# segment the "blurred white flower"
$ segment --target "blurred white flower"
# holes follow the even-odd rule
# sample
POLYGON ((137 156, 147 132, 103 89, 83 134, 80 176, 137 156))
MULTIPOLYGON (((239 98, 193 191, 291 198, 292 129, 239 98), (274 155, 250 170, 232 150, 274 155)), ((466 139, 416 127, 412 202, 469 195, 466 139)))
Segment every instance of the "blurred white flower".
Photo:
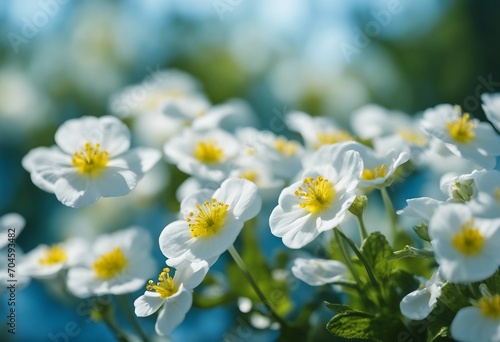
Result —
POLYGON ((492 94, 485 93, 481 95, 481 99, 483 103, 482 107, 488 119, 493 125, 497 130, 500 130, 500 93, 496 93, 492 94))
POLYGON ((389 110, 378 105, 374 104, 368 104, 353 112, 351 118, 351 126, 356 135, 364 139, 372 139, 381 137, 391 135, 411 125, 412 120, 409 116, 402 112, 389 110))
POLYGON ((476 192, 475 194, 467 204, 475 216, 483 218, 498 218, 500 211, 500 171, 496 170, 489 170, 477 173, 474 181, 476 192))
POLYGON ((482 219, 474 217, 469 209, 465 204, 443 204, 435 210, 429 224, 429 233, 436 260, 440 266, 440 272, 444 279, 454 282, 464 283, 484 280, 496 272, 500 264, 500 251, 498 247, 500 243, 500 219, 482 219))
POLYGON ((80 262, 89 248, 87 241, 80 238, 72 238, 67 241, 49 246, 42 244, 25 254, 23 262, 19 264, 19 271, 21 274, 35 278, 50 278, 54 277, 62 270, 74 266, 80 262))
POLYGON ((429 280, 421 283, 420 288, 406 295, 400 303, 400 309, 402 314, 408 318, 414 320, 423 320, 429 315, 434 308, 441 293, 441 289, 445 281, 441 277, 438 269, 433 274, 429 280))
POLYGON ((69 269, 67 277, 67 287, 77 297, 84 298, 94 295, 100 295, 109 294, 118 295, 137 291, 145 282, 156 267, 156 263, 150 254, 152 246, 151 237, 146 230, 138 228, 128 228, 114 233, 100 236, 93 244, 92 248, 79 264, 69 269))
POLYGON ((135 313, 138 317, 145 317, 151 315, 159 310, 159 312, 155 327, 156 332, 160 335, 166 335, 171 333, 184 319, 192 304, 192 295, 193 289, 201 283, 208 271, 208 265, 206 261, 201 261, 194 263, 185 262, 176 269, 174 277, 171 277, 169 268, 164 268, 162 272, 159 276, 156 284, 150 279, 144 293, 134 301, 135 313))
POLYGON ((302 112, 292 112, 287 115, 285 119, 286 123, 290 130, 300 133, 306 146, 311 149, 315 150, 321 147, 321 146, 354 140, 354 138, 347 132, 339 128, 333 119, 325 117, 314 117, 302 112))
POLYGON ((15 241, 21 232, 24 228, 26 222, 24 218, 20 215, 16 213, 9 213, 0 217, 0 249, 6 246, 11 242, 15 243, 15 241))
POLYGON ((212 260, 224 252, 233 244, 243 227, 244 222, 256 216, 261 208, 261 201, 254 183, 244 179, 232 179, 223 182, 220 187, 214 192, 210 190, 201 190, 185 198, 181 203, 181 214, 184 219, 173 222, 166 226, 162 232, 159 239, 160 247, 164 255, 170 259, 166 262, 170 265, 177 265, 179 260, 188 260, 193 262, 200 260, 212 260))
POLYGON ((428 224, 438 206, 446 202, 441 201, 428 197, 421 197, 417 198, 407 199, 406 201, 408 205, 403 209, 397 211, 397 214, 417 219, 421 222, 428 226, 428 224))
POLYGON ((219 128, 229 132, 234 132, 239 127, 251 127, 257 125, 257 119, 255 114, 252 110, 248 103, 240 99, 232 99, 224 103, 214 106, 207 110, 206 113, 199 114, 192 122, 192 128, 199 130, 206 130, 219 128))
POLYGON ((138 84, 127 87, 123 90, 111 97, 109 107, 112 113, 120 117, 135 116, 161 112, 173 118, 183 121, 191 121, 196 117, 203 114, 206 111, 210 104, 206 98, 201 94, 201 86, 198 81, 188 74, 178 70, 172 69, 168 70, 157 70, 148 75, 144 81, 138 84))
POLYGON ((454 339, 461 342, 470 342, 483 341, 496 342, 500 341, 500 295, 496 294, 491 296, 484 296, 474 303, 474 305, 463 308, 458 311, 453 320, 450 327, 451 334, 454 339))
POLYGON ((233 167, 233 162, 240 150, 238 141, 230 134, 224 131, 218 129, 198 131, 187 128, 177 135, 171 138, 164 146, 164 151, 169 161, 175 164, 178 169, 186 173, 203 179, 220 182, 226 178, 233 167))
POLYGON ((274 208, 270 216, 269 221, 271 232, 276 236, 282 238, 283 242, 287 247, 297 249, 302 247, 314 240, 322 232, 331 230, 342 222, 348 209, 356 197, 355 190, 358 184, 362 171, 362 162, 358 152, 348 151, 327 160, 330 164, 320 164, 314 168, 306 169, 301 176, 303 180, 298 181, 283 189, 278 200, 278 206, 274 208))
POLYGON ((312 286, 319 286, 332 283, 343 279, 347 279, 348 273, 348 269, 342 262, 335 260, 331 260, 312 258, 295 258, 291 270, 294 276, 312 286))
POLYGON ((455 107, 445 104, 426 110, 421 125, 423 131, 427 134, 443 142, 447 149, 457 156, 471 161, 485 168, 490 169, 494 168, 496 164, 496 156, 500 155, 500 137, 488 123, 471 118, 468 113, 461 113, 460 107, 455 107))
POLYGON ((117 118, 110 116, 98 117, 85 117, 69 120, 61 125, 55 135, 57 146, 48 147, 39 147, 32 150, 22 159, 23 167, 30 173, 33 183, 43 190, 55 194, 58 200, 68 207, 81 207, 95 203, 101 197, 114 197, 128 194, 147 171, 152 168, 161 157, 159 151, 148 148, 137 148, 130 150, 130 134, 128 128, 117 118))
POLYGON ((247 127, 237 130, 236 135, 242 144, 248 149, 250 153, 254 155, 268 165, 276 176, 289 180, 294 178, 301 171, 301 159, 304 153, 302 145, 298 142, 294 140, 289 140, 282 136, 277 136, 273 133, 269 131, 260 131, 251 127, 247 127))

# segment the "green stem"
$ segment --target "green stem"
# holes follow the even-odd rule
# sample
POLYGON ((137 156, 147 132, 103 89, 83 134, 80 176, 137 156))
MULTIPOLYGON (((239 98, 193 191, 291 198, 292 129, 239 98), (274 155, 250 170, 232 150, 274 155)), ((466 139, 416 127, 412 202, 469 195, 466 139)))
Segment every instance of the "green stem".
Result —
POLYGON ((409 257, 418 258, 430 258, 434 257, 434 252, 430 250, 420 249, 407 245, 401 250, 396 251, 387 259, 389 260, 393 260, 405 258, 409 257))
POLYGON ((129 306, 125 296, 121 295, 122 296, 117 296, 118 300, 129 320, 140 337, 143 342, 148 342, 148 338, 147 336, 142 329, 137 320, 135 314, 131 311, 130 306, 129 306))
POLYGON ((243 273, 252 287, 262 303, 263 303, 268 310, 270 314, 276 322, 280 323, 281 327, 287 327, 288 323, 276 313, 272 307, 271 307, 270 303, 262 291, 259 287, 243 260, 232 244, 228 250, 237 265, 243 273))
POLYGON ((384 204, 390 220, 392 229, 394 234, 394 238, 395 238, 398 232, 398 220, 390 198, 388 194, 387 189, 384 187, 380 189, 380 190, 384 204))
POLYGON ((341 232, 339 227, 338 226, 334 228, 334 230, 335 238, 338 243, 341 252, 347 266, 354 278, 356 283, 359 286, 363 285, 362 284, 359 275, 347 251, 344 241, 341 237, 341 232))
POLYGON ((113 333, 118 341, 123 342, 129 342, 128 338, 126 336, 115 323, 111 316, 108 314, 103 314, 102 319, 108 327, 113 333))
POLYGON ((358 220, 360 232, 360 235, 362 239, 362 241, 366 240, 368 238, 368 234, 365 226, 362 214, 360 215, 356 215, 357 220, 358 220))

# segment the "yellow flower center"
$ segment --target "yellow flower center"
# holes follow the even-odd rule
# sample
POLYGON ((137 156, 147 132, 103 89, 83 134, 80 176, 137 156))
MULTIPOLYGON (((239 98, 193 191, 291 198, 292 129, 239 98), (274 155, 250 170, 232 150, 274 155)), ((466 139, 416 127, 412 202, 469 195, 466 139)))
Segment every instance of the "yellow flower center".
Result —
POLYGON ((492 297, 483 297, 479 300, 477 304, 480 309, 482 313, 485 317, 499 319, 500 317, 500 295, 497 294, 492 297))
POLYGON ((484 238, 481 234, 477 228, 473 227, 474 221, 472 218, 471 220, 466 222, 461 228, 460 232, 454 235, 452 242, 453 245, 457 250, 466 255, 471 256, 478 254, 481 250, 484 243, 484 238))
POLYGON ((404 140, 414 145, 420 146, 422 147, 427 145, 427 139, 422 135, 418 133, 414 132, 410 130, 400 130, 399 133, 400 137, 404 140))
POLYGON ((216 144, 216 142, 210 139, 210 140, 198 142, 195 148, 194 154, 195 158, 204 163, 210 164, 219 163, 224 157, 224 153, 222 149, 216 144))
POLYGON ((361 178, 363 180, 373 180, 377 178, 384 178, 386 175, 386 166, 387 165, 383 164, 379 167, 375 167, 374 169, 364 169, 362 173, 361 178))
POLYGON ((109 160, 109 152, 106 150, 101 150, 99 143, 94 145, 87 141, 82 151, 73 153, 72 165, 77 169, 79 173, 83 174, 87 174, 91 176, 95 176, 101 173, 106 167, 109 160))
POLYGON ((464 113, 462 116, 455 121, 448 122, 447 125, 451 138, 456 141, 460 143, 467 143, 474 140, 475 138, 474 128, 477 127, 475 123, 470 121, 470 116, 468 113, 464 113))
POLYGON ((494 190, 494 193, 497 200, 498 204, 500 204, 500 187, 496 187, 494 190))
POLYGON ((352 141, 354 139, 353 138, 350 134, 345 131, 340 130, 340 131, 333 132, 321 131, 316 134, 316 135, 318 142, 318 146, 315 147, 318 148, 324 145, 334 144, 336 143, 348 141, 352 141))
POLYGON ((111 251, 102 255, 93 263, 93 267, 94 271, 99 278, 106 279, 110 279, 124 271, 127 265, 127 260, 123 252, 120 247, 117 247, 111 251))
POLYGON ((176 286, 173 279, 170 275, 170 269, 165 267, 158 277, 158 282, 155 284, 153 280, 149 280, 145 290, 157 292, 159 293, 161 298, 165 299, 175 294, 178 290, 178 286, 176 286))
POLYGON ((197 212, 190 212, 189 217, 185 219, 189 224, 192 236, 196 238, 201 237, 209 237, 217 233, 224 225, 229 205, 217 201, 214 197, 211 202, 207 201, 202 204, 196 204, 197 212))
POLYGON ((44 256, 45 257, 41 257, 38 261, 39 264, 45 266, 49 266, 62 263, 66 261, 67 259, 67 255, 65 251, 58 245, 53 245, 45 251, 44 256))
POLYGON ((240 173, 239 177, 245 179, 246 179, 254 183, 256 182, 257 178, 257 174, 254 169, 250 169, 240 173))
POLYGON ((294 141, 290 141, 283 137, 279 137, 275 139, 274 146, 277 151, 283 155, 287 157, 290 157, 294 155, 297 151, 298 147, 298 143, 294 141))
POLYGON ((319 213, 331 205, 335 194, 333 183, 321 176, 317 176, 316 180, 311 177, 309 177, 303 180, 304 187, 300 187, 295 191, 295 195, 301 200, 300 207, 311 213, 319 213))

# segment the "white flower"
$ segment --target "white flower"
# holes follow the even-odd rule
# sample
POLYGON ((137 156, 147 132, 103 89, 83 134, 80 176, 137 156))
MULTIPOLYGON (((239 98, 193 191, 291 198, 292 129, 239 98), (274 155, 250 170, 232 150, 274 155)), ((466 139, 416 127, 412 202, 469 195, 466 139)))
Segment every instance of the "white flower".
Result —
POLYGON ((282 237, 284 244, 290 248, 300 248, 311 242, 322 232, 332 229, 343 221, 346 212, 356 197, 354 190, 358 184, 362 169, 362 160, 357 152, 349 151, 343 154, 337 154, 334 159, 329 159, 332 165, 322 165, 303 171, 302 180, 298 181, 283 189, 278 200, 278 205, 271 214, 269 220, 271 231, 275 236, 282 237))
POLYGON ((475 194, 467 204, 471 209, 475 216, 483 218, 498 218, 500 211, 500 171, 496 170, 488 170, 483 172, 478 172, 474 180, 476 192, 475 194))
POLYGON ((484 296, 471 306, 460 309, 453 320, 450 327, 451 335, 455 340, 463 342, 475 342, 477 341, 500 342, 500 295, 496 294, 493 296, 484 296))
POLYGON ((291 112, 286 117, 286 123, 290 130, 295 131, 300 133, 307 147, 314 150, 324 145, 328 145, 353 140, 353 137, 347 132, 340 129, 333 119, 325 117, 314 117, 302 112, 291 112))
POLYGON ((175 164, 179 170, 191 175, 204 179, 218 182, 222 182, 228 175, 233 166, 232 163, 239 151, 239 143, 232 135, 224 131, 217 129, 206 131, 198 131, 186 129, 179 134, 173 137, 165 144, 164 151, 169 161, 175 164))
POLYGON ((411 119, 409 116, 402 112, 398 111, 392 111, 375 104, 368 104, 353 112, 351 116, 351 125, 354 132, 363 139, 372 139, 393 134, 399 131, 402 127, 406 127, 410 125, 411 119))
POLYGON ((75 296, 83 298, 95 295, 113 294, 118 295, 133 292, 139 289, 156 267, 156 263, 150 255, 152 242, 148 232, 138 228, 131 228, 98 237, 91 249, 79 265, 70 268, 67 277, 67 287, 75 296))
POLYGON ((457 202, 467 202, 471 200, 473 196, 477 195, 477 192, 474 180, 480 174, 485 172, 486 170, 479 171, 475 170, 469 174, 458 175, 454 172, 450 172, 443 175, 440 180, 440 188, 442 192, 448 196, 448 201, 457 202))
POLYGON ((80 262, 87 251, 88 253, 88 244, 86 240, 78 238, 74 238, 62 243, 49 246, 42 244, 24 255, 23 261, 19 266, 20 272, 21 274, 35 278, 51 278, 56 276, 63 269, 74 266, 80 262))
POLYGON ((311 258, 295 258, 291 270, 294 276, 312 286, 319 286, 332 283, 347 278, 348 273, 348 269, 342 262, 335 260, 331 260, 311 258))
POLYGON ((429 223, 429 233, 436 260, 440 266, 440 271, 443 278, 450 281, 463 283, 480 281, 487 278, 496 272, 500 264, 500 223, 500 219, 480 219, 473 216, 470 210, 465 204, 444 204, 437 208, 429 223))
POLYGON ((201 87, 198 81, 188 74, 178 70, 171 69, 156 71, 147 77, 143 82, 126 88, 120 92, 112 96, 109 106, 110 110, 113 114, 121 117, 134 116, 142 114, 149 114, 165 110, 170 113, 184 112, 189 111, 186 106, 196 107, 197 103, 195 104, 187 99, 197 98, 202 104, 204 99, 199 92, 201 87))
POLYGON ((130 150, 130 134, 128 128, 117 118, 110 116, 98 117, 84 117, 67 121, 56 131, 55 140, 58 146, 46 147, 39 147, 32 150, 23 158, 23 167, 30 173, 33 183, 43 190, 55 194, 58 200, 68 207, 81 207, 92 204, 102 197, 113 197, 125 195, 131 191, 146 172, 160 159, 161 155, 157 150, 146 148, 137 148, 130 150))
POLYGON ((149 281, 145 293, 134 301, 135 313, 138 317, 144 317, 149 316, 159 310, 159 312, 155 327, 156 332, 160 335, 165 335, 169 334, 181 323, 192 304, 192 293, 194 288, 199 285, 205 276, 208 270, 208 264, 204 261, 193 263, 184 263, 178 267, 173 278, 171 277, 169 268, 164 268, 162 273, 159 276, 156 284, 151 280, 149 281))
POLYGON ((428 225, 430 220, 438 206, 444 203, 444 202, 428 197, 419 197, 421 198, 406 199, 408 206, 401 210, 397 210, 397 214, 417 219, 427 225, 428 225))
POLYGON ((242 229, 244 222, 256 216, 261 208, 261 200, 257 192, 257 188, 254 183, 244 179, 228 179, 214 192, 210 190, 201 190, 184 199, 181 203, 181 214, 184 219, 173 222, 166 226, 162 232, 159 239, 160 248, 165 256, 171 260, 170 265, 177 264, 178 260, 186 259, 190 261, 207 260, 217 257, 229 248, 234 242, 242 229))
POLYGON ((293 140, 289 140, 282 136, 277 136, 273 133, 268 131, 260 131, 250 126, 237 130, 236 135, 243 145, 247 146, 249 150, 265 163, 269 165, 273 173, 277 176, 286 179, 291 179, 297 175, 301 169, 301 160, 304 151, 302 145, 298 142, 293 140))
POLYGON ((482 107, 488 119, 493 125, 497 130, 500 130, 500 93, 496 93, 492 94, 485 93, 481 95, 481 99, 483 103, 482 107))
POLYGON ((422 283, 418 289, 405 296, 400 303, 400 309, 402 314, 408 318, 414 320, 421 320, 426 318, 434 308, 438 298, 441 293, 441 289, 445 281, 441 277, 438 269, 428 281, 422 283))
POLYGON ((443 104, 430 109, 426 110, 421 125, 423 131, 427 134, 443 142, 447 149, 457 156, 471 161, 485 168, 490 169, 494 168, 496 163, 496 156, 500 155, 500 137, 487 122, 481 122, 476 119, 471 119, 468 113, 461 114, 459 107, 443 104))
POLYGON ((330 146, 323 146, 311 156, 305 159, 305 168, 323 164, 329 163, 339 155, 349 151, 353 151, 358 152, 361 158, 363 171, 358 186, 361 189, 370 189, 374 187, 383 187, 394 173, 398 167, 409 159, 409 154, 403 151, 399 152, 392 150, 382 155, 376 154, 374 150, 364 145, 357 142, 346 142, 330 146))
POLYGON ((193 129, 200 130, 208 130, 218 128, 230 132, 234 132, 238 127, 253 126, 257 124, 256 116, 249 105, 244 100, 238 99, 231 99, 225 103, 214 106, 208 109, 206 113, 197 117, 192 123, 193 129))
POLYGON ((15 241, 18 236, 24 228, 25 224, 25 219, 20 215, 16 213, 9 213, 0 217, 0 249, 8 245, 11 241, 15 243, 15 241))

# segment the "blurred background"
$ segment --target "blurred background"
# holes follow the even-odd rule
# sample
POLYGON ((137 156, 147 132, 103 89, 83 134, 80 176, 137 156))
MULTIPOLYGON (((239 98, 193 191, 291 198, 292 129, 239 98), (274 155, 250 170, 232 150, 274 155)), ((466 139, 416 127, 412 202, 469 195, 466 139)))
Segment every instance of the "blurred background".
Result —
MULTIPOLYGON (((17 243, 26 253, 41 243, 54 243, 71 236, 90 236, 136 224, 148 227, 155 241, 161 230, 175 215, 170 205, 176 174, 167 175, 166 165, 157 166, 151 177, 129 196, 110 200, 104 199, 94 206, 79 210, 63 207, 55 197, 36 188, 21 165, 21 159, 32 147, 53 145, 56 128, 66 120, 84 115, 100 116, 107 114, 110 96, 130 84, 141 82, 156 70, 175 68, 188 72, 200 81, 209 99, 216 104, 235 97, 247 100, 259 118, 261 128, 269 128, 272 118, 294 109, 335 118, 339 123, 347 125, 352 112, 363 105, 374 103, 412 115, 440 103, 458 104, 478 118, 484 118, 479 97, 482 92, 500 92, 500 5, 497 0, 474 1, 391 0, 387 1, 269 0, 148 0, 80 1, 58 0, 3 0, 0 4, 0 165, 0 215, 16 211, 26 218, 27 224, 17 243)), ((17 293, 18 315, 16 341, 58 341, 58 332, 64 331, 67 322, 75 322, 82 331, 70 341, 114 340, 104 325, 91 323, 75 307, 81 302, 64 299, 48 285, 35 281, 17 293)), ((172 336, 177 341, 249 341, 277 337, 271 332, 248 326, 236 319, 240 313, 236 304, 232 301, 221 308, 207 310, 193 309, 172 336)), ((13 339, 2 327, 0 340, 13 339)), ((153 319, 143 321, 149 330, 154 323, 153 319)), ((2 302, 0 311, 4 318, 5 306, 2 302)), ((155 247, 156 256, 161 260, 160 251, 155 247)))

